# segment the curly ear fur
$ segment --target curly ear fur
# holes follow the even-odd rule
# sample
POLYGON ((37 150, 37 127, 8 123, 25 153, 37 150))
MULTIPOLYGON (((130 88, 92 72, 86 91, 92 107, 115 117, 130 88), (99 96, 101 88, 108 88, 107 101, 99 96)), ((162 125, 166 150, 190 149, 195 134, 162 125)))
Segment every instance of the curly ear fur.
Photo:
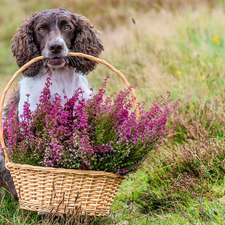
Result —
MULTIPOLYGON (((19 28, 16 34, 12 39, 13 43, 11 46, 11 51, 12 49, 13 54, 16 58, 17 63, 19 67, 21 67, 29 61, 34 58, 41 55, 40 51, 35 43, 34 39, 33 22, 37 14, 33 14, 32 16, 27 18, 19 28)), ((43 61, 39 61, 33 64, 23 72, 24 76, 31 77, 33 77, 37 75, 39 71, 43 64, 43 61)))
MULTIPOLYGON (((72 13, 73 22, 76 28, 76 34, 75 38, 74 43, 71 50, 70 51, 76 52, 80 52, 86 54, 92 55, 93 56, 98 57, 103 49, 104 51, 103 45, 101 39, 97 36, 97 32, 92 25, 91 25, 89 20, 83 16, 74 13, 73 15, 72 13)), ((74 61, 74 67, 76 68, 77 72, 81 71, 83 74, 87 74, 93 70, 96 66, 97 63, 88 59, 79 57, 73 57, 74 61)))

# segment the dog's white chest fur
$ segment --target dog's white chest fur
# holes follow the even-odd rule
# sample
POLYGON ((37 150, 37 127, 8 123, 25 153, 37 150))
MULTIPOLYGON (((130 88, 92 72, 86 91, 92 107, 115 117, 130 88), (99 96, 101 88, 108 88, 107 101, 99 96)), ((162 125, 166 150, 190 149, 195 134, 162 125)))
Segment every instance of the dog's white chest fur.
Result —
MULTIPOLYGON (((27 94, 30 94, 29 101, 31 111, 35 110, 41 94, 45 85, 47 77, 51 78, 52 85, 50 87, 52 101, 54 98, 54 94, 58 93, 62 98, 62 103, 65 104, 64 96, 71 97, 79 87, 84 91, 83 98, 87 99, 91 98, 92 92, 88 85, 88 81, 85 75, 79 74, 80 73, 75 73, 74 69, 70 69, 66 67, 55 69, 49 69, 49 71, 43 75, 38 75, 34 77, 24 77, 20 82, 20 98, 18 110, 19 110, 19 118, 23 111, 23 106, 25 101, 27 101, 27 94)), ((44 74, 44 69, 40 70, 40 74, 44 74)))

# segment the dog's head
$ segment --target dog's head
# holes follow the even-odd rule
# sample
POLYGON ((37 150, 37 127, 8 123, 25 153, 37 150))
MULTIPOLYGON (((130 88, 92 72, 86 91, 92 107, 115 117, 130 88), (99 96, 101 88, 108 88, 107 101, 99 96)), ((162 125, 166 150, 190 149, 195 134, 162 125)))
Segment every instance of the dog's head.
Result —
POLYGON ((79 52, 97 57, 98 57, 103 49, 102 41, 98 36, 96 31, 90 23, 88 19, 81 15, 69 12, 63 9, 53 9, 49 10, 44 10, 38 13, 32 14, 32 16, 28 17, 19 28, 13 39, 13 43, 11 47, 13 53, 16 58, 18 66, 21 67, 33 58, 42 55, 47 59, 44 61, 39 61, 33 64, 22 73, 26 76, 33 77, 37 75, 43 65, 54 68, 60 68, 66 66, 75 68, 76 72, 82 72, 83 74, 87 74, 95 68, 96 63, 87 59, 79 57, 67 57, 67 52, 79 52))

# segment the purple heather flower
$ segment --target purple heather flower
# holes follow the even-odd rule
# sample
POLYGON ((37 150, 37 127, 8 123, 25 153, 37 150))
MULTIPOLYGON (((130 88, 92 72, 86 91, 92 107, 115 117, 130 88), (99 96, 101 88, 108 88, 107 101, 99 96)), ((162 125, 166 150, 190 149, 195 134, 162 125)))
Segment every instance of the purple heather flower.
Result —
POLYGON ((109 76, 102 82, 102 88, 88 100, 82 98, 83 91, 79 88, 70 99, 64 96, 55 95, 52 103, 50 89, 51 81, 48 77, 35 111, 31 113, 29 101, 29 95, 27 95, 28 100, 24 104, 20 122, 17 120, 16 109, 12 107, 8 116, 3 122, 3 129, 10 159, 14 162, 42 166, 57 167, 75 169, 98 170, 111 172, 122 175, 136 171, 138 167, 140 167, 150 151, 166 137, 173 130, 165 125, 178 103, 171 104, 169 91, 167 98, 159 97, 153 102, 148 110, 145 110, 148 101, 143 101, 139 106, 141 118, 137 119, 132 107, 130 90, 121 91, 117 94, 113 92, 110 97, 106 97, 106 86, 109 76), (61 104, 62 98, 66 99, 65 105, 61 104))

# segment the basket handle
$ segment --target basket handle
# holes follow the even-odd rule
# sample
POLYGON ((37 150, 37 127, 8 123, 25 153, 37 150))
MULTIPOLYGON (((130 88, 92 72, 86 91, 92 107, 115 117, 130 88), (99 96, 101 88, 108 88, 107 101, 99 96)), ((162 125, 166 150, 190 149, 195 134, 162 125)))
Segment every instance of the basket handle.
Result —
MULTIPOLYGON (((40 56, 31 60, 20 68, 13 76, 8 83, 3 92, 0 102, 0 138, 1 146, 4 151, 5 157, 5 163, 6 163, 10 162, 8 156, 7 151, 4 140, 3 136, 2 121, 2 116, 3 106, 6 94, 9 89, 17 76, 32 64, 40 60, 44 59, 44 56, 40 56)), ((82 57, 98 62, 96 63, 100 63, 106 66, 110 69, 116 73, 120 76, 123 82, 128 88, 131 92, 133 98, 133 102, 134 108, 137 118, 141 117, 140 116, 139 110, 136 99, 135 93, 133 89, 128 82, 125 77, 121 72, 105 61, 103 60, 90 55, 88 55, 81 53, 74 53, 70 52, 69 51, 68 56, 73 56, 82 57)))

